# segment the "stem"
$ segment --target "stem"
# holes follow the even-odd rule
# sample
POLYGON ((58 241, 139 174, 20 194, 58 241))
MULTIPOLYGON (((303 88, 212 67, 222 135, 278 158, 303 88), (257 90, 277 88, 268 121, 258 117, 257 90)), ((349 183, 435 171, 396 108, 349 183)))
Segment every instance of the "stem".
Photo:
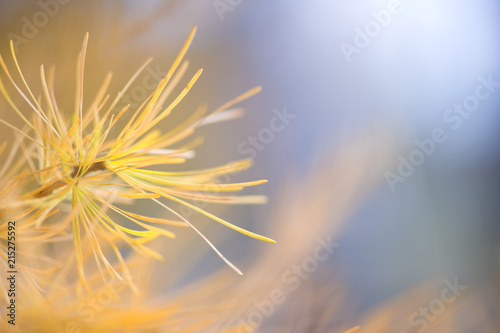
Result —
MULTIPOLYGON (((40 198, 51 194, 55 190, 67 184, 64 180, 58 179, 60 180, 54 180, 48 187, 42 186, 33 194, 33 197, 40 198)), ((74 167, 70 175, 71 178, 79 177, 80 178, 91 172, 97 171, 106 170, 105 161, 100 161, 102 162, 97 162, 92 164, 84 173, 80 175, 81 167, 74 167)))

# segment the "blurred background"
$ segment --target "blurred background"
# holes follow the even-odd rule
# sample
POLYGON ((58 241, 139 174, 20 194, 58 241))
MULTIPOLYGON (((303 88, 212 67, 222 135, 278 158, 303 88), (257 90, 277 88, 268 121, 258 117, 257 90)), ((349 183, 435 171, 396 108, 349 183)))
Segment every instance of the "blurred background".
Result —
MULTIPOLYGON (((500 228, 500 154, 498 149, 500 122, 500 43, 500 3, 492 0, 464 1, 391 1, 387 0, 329 1, 200 0, 178 1, 85 1, 71 0, 11 1, 1 0, 0 5, 0 50, 5 60, 9 58, 8 40, 13 38, 22 68, 37 96, 40 92, 39 64, 56 64, 56 97, 69 109, 73 104, 76 60, 85 32, 90 32, 85 78, 87 96, 93 96, 108 70, 115 74, 109 91, 117 92, 148 57, 154 58, 148 70, 132 87, 128 103, 139 103, 153 90, 149 84, 167 71, 192 26, 198 25, 197 35, 187 57, 191 61, 187 76, 204 67, 203 75, 180 108, 191 110, 204 101, 213 109, 233 97, 257 85, 264 87, 261 93, 241 104, 247 112, 245 118, 204 128, 205 143, 188 167, 208 167, 243 158, 254 157, 254 168, 234 176, 234 181, 267 178, 269 183, 248 192, 269 195, 269 205, 246 207, 209 207, 212 211, 238 224, 280 240, 279 231, 272 231, 274 209, 278 205, 285 181, 306 178, 312 166, 357 142, 363 141, 368 147, 362 167, 375 180, 369 190, 361 189, 336 241, 340 246, 306 284, 327 283, 341 277, 350 290, 348 299, 360 313, 435 277, 454 279, 478 292, 487 287, 497 293, 500 228), (273 129, 276 116, 284 125, 273 129), (433 139, 435 130, 441 133, 441 141, 433 139), (427 141, 428 153, 420 147, 427 141)), ((218 226, 203 227, 201 219, 200 226, 225 254, 243 270, 254 252, 269 247, 218 226)), ((187 276, 193 279, 225 266, 200 240, 199 261, 187 276)), ((16 117, 1 99, 1 117, 16 123, 16 117)), ((340 173, 331 176, 340 182, 350 175, 340 173)), ((2 129, 0 136, 2 141, 11 135, 2 129)), ((188 230, 175 243, 192 236, 188 230)), ((314 199, 304 193, 303 202, 314 199)))

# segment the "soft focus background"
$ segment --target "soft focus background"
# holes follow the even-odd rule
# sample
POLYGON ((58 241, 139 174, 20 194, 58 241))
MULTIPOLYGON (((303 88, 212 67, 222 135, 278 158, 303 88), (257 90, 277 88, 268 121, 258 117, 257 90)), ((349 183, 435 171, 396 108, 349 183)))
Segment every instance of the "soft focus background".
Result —
MULTIPOLYGON (((349 301, 361 312, 436 276, 457 281, 479 291, 488 286, 497 291, 499 238, 500 154, 497 148, 500 125, 500 84, 490 84, 491 93, 454 128, 445 118, 451 108, 473 96, 482 79, 500 83, 500 3, 492 0, 465 1, 431 0, 285 1, 246 0, 236 1, 72 1, 2 1, 0 5, 0 50, 5 60, 9 58, 8 39, 18 40, 18 58, 36 93, 40 93, 39 64, 56 64, 56 95, 62 105, 72 106, 76 60, 85 31, 90 33, 85 79, 88 96, 93 95, 108 70, 114 73, 111 91, 118 91, 139 66, 150 56, 154 57, 150 73, 166 72, 192 26, 198 25, 198 33, 187 57, 190 61, 189 75, 202 66, 205 72, 180 109, 192 109, 204 101, 214 108, 253 86, 263 85, 263 92, 242 104, 247 111, 245 118, 203 129, 206 141, 189 167, 207 167, 242 158, 255 157, 253 168, 234 177, 234 181, 267 178, 269 183, 248 192, 268 194, 269 205, 246 207, 209 207, 212 211, 237 224, 265 234, 273 224, 272 213, 280 199, 283 184, 292 179, 305 178, 314 163, 318 164, 354 142, 371 143, 370 157, 363 166, 367 173, 375 172, 376 184, 366 196, 360 196, 356 206, 344 223, 336 251, 305 284, 327 283, 341 277, 350 290, 349 301), (388 172, 397 174, 402 159, 406 160, 420 148, 415 141, 427 142, 440 127, 448 139, 434 145, 433 151, 405 179, 391 187, 387 180, 388 172), (262 130, 270 127, 275 112, 292 114, 288 123, 268 140, 262 130), (258 137, 260 133, 266 140, 251 150, 250 136, 258 137), (386 169, 374 168, 382 162, 376 159, 385 159, 386 169)), ((243 270, 255 252, 271 246, 247 238, 193 216, 194 220, 225 254, 243 270)), ((198 278, 225 265, 188 229, 174 243, 191 237, 196 240, 187 253, 200 253, 200 261, 182 280, 198 278)), ((129 103, 139 102, 153 90, 140 78, 129 103)), ((1 99, 1 117, 14 122, 16 117, 1 99)), ((331 176, 341 182, 349 174, 339 173, 331 176)), ((0 135, 2 141, 11 135, 2 128, 0 135)), ((280 241, 279 230, 270 236, 280 241)), ((303 201, 315 200, 304 193, 303 201)))

